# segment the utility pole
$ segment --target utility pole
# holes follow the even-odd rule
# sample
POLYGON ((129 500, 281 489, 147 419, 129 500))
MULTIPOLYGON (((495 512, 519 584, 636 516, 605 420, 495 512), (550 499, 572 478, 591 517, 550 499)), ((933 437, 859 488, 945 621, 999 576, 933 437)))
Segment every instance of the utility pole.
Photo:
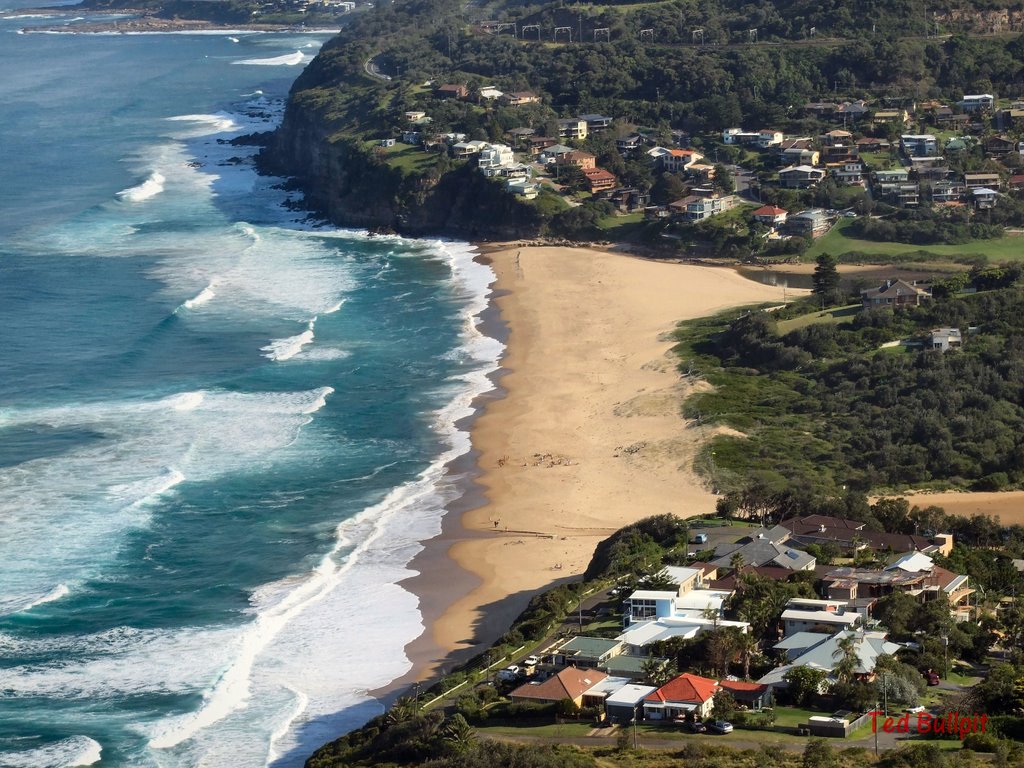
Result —
MULTIPOLYGON (((879 752, 878 735, 878 731, 877 727, 873 727, 874 735, 874 747, 876 756, 878 756, 879 752)), ((875 711, 875 715, 873 717, 877 718, 878 706, 878 702, 876 701, 875 711)))
POLYGON ((638 712, 640 702, 634 703, 633 731, 633 746, 634 750, 638 749, 638 734, 637 730, 638 712))

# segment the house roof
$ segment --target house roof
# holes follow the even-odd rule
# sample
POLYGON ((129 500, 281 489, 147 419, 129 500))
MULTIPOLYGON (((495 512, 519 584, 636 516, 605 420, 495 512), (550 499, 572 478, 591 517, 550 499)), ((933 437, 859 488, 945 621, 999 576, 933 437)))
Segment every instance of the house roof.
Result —
POLYGON ((577 655, 597 658, 613 650, 620 645, 620 641, 601 638, 578 636, 569 640, 558 648, 557 653, 565 655, 577 655))
POLYGON ((840 659, 839 644, 844 638, 854 637, 858 664, 856 672, 866 674, 873 671, 878 657, 882 655, 891 655, 897 652, 901 646, 886 640, 886 632, 863 632, 846 630, 838 633, 825 642, 812 648, 808 652, 794 660, 794 665, 801 666, 811 664, 822 668, 833 669, 840 659))
POLYGON ((770 205, 766 205, 759 208, 752 213, 753 216, 772 216, 783 215, 788 213, 786 210, 776 206, 770 205))
POLYGON ((820 610, 815 611, 792 609, 787 609, 781 614, 782 621, 797 621, 826 624, 840 624, 852 627, 862 617, 855 612, 837 613, 832 611, 820 610))
POLYGON ((586 178, 591 181, 599 181, 608 180, 615 181, 616 177, 607 170, 599 168, 595 168, 593 169, 584 169, 583 173, 586 178))
POLYGON ((670 149, 669 154, 674 157, 688 157, 699 156, 703 157, 704 156, 694 150, 686 149, 670 149))
POLYGON ((702 704, 712 698, 718 685, 717 681, 688 673, 683 673, 670 681, 663 686, 647 696, 644 700, 654 702, 681 702, 697 704, 702 704))
MULTIPOLYGON (((644 672, 644 664, 652 659, 661 663, 663 666, 668 664, 668 659, 658 657, 617 655, 610 658, 598 665, 600 669, 610 674, 632 674, 644 672)), ((651 687, 651 692, 655 689, 651 687)))
POLYGON ((657 690, 656 687, 633 684, 629 684, 623 686, 617 691, 606 698, 605 702, 606 706, 612 706, 616 705, 625 706, 634 706, 649 695, 657 690))
POLYGON ((824 633, 810 632, 803 631, 792 634, 773 646, 774 649, 783 650, 796 650, 794 649, 808 650, 829 639, 832 635, 824 633))
POLYGON ((744 564, 760 566, 773 564, 793 570, 802 570, 815 563, 815 558, 809 554, 775 542, 769 539, 757 539, 724 554, 711 562, 720 567, 731 565, 732 558, 737 554, 743 558, 744 564))
POLYGON ((725 689, 735 694, 755 694, 762 693, 768 690, 768 686, 758 683, 735 680, 724 679, 719 682, 720 687, 725 689))
POLYGON ((631 678, 623 677, 608 676, 591 687, 584 693, 589 697, 601 697, 607 699, 608 696, 615 693, 623 687, 631 683, 631 678))
POLYGON ((585 670, 569 667, 561 671, 552 677, 541 683, 528 683, 517 688, 511 692, 510 696, 514 698, 526 698, 544 701, 560 701, 567 698, 573 700, 580 698, 585 692, 607 678, 605 673, 592 669, 585 670))
POLYGON ((925 571, 931 571, 934 565, 932 558, 920 552, 910 552, 900 557, 895 561, 886 567, 885 570, 901 570, 911 573, 915 573, 925 571))
POLYGON ((815 167, 806 165, 795 165, 783 169, 778 172, 780 176, 787 173, 799 173, 808 174, 819 173, 824 174, 824 171, 815 167))
MULTIPOLYGON (((927 292, 903 280, 897 279, 888 281, 878 288, 867 289, 860 292, 869 298, 893 298, 904 295, 927 295, 927 292)), ((875 533, 865 531, 861 534, 875 533)))

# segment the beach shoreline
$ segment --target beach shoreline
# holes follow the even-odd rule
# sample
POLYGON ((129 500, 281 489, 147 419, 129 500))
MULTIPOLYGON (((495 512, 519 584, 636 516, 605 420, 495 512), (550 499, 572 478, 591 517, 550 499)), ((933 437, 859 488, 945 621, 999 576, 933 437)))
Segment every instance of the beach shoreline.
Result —
POLYGON ((534 594, 581 577, 597 544, 620 527, 653 514, 669 512, 686 516, 713 511, 716 497, 691 469, 692 457, 713 432, 688 425, 681 415, 681 400, 695 387, 677 373, 668 334, 679 321, 738 305, 784 300, 783 288, 759 284, 728 268, 677 263, 586 247, 481 245, 479 258, 496 272, 488 309, 478 319, 480 330, 506 343, 500 369, 491 374, 494 388, 474 402, 475 413, 458 426, 471 432, 472 450, 451 464, 448 474, 466 489, 445 515, 442 534, 427 542, 408 568, 418 573, 401 584, 419 597, 425 631, 405 648, 412 667, 407 674, 370 694, 385 702, 481 653, 506 630, 534 594))

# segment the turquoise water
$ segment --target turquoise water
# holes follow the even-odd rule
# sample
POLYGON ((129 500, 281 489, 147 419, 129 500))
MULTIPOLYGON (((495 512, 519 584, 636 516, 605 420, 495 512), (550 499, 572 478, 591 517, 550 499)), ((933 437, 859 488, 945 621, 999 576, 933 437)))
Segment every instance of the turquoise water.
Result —
POLYGON ((54 19, 0 19, 0 153, 0 466, 0 765, 217 766, 299 765, 312 748, 379 711, 364 693, 405 673, 404 645, 423 630, 416 598, 397 585, 422 541, 438 532, 445 503, 459 493, 459 477, 444 476, 445 462, 468 449, 468 438, 453 427, 495 368, 501 345, 478 334, 473 317, 483 308, 491 275, 463 244, 370 237, 320 226, 285 207, 279 179, 255 176, 249 149, 224 142, 233 136, 274 127, 290 83, 328 34, 87 35, 18 33, 18 29, 54 19))

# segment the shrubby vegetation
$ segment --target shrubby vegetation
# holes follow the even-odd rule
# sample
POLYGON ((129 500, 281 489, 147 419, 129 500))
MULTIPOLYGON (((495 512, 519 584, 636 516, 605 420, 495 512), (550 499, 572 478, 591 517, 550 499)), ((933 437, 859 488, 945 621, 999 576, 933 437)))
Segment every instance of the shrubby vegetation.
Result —
POLYGON ((1024 483, 1024 293, 1012 284, 1021 276, 1017 266, 975 273, 983 285, 1012 285, 972 295, 938 298, 912 309, 863 311, 848 324, 812 323, 781 334, 774 314, 754 311, 691 322, 678 329, 683 370, 696 370, 716 387, 716 391, 691 398, 686 407, 690 417, 721 422, 745 433, 745 437, 719 437, 713 443, 714 465, 704 464, 718 486, 737 488, 741 477, 793 488, 806 485, 834 494, 841 486, 861 490, 915 486, 964 487, 995 491, 1024 483), (966 336, 963 349, 946 353, 903 347, 880 349, 886 341, 921 340, 930 327, 959 326, 966 336))

